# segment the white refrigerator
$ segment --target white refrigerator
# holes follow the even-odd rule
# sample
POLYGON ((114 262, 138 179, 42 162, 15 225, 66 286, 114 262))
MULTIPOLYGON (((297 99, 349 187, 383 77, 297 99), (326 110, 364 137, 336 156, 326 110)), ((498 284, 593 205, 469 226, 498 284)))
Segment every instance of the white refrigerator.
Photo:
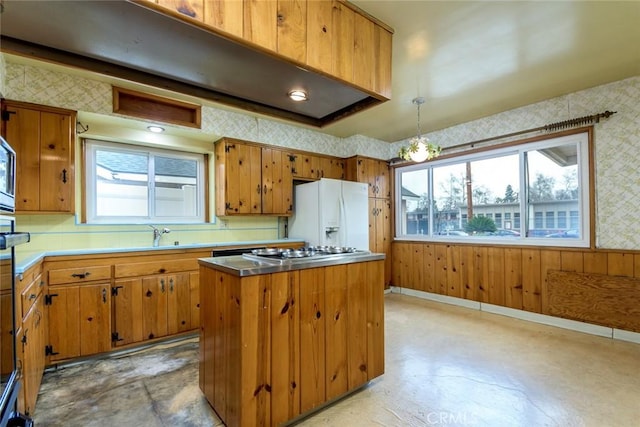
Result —
POLYGON ((301 238, 313 246, 328 246, 351 247, 361 250, 369 250, 368 199, 368 184, 362 183, 324 178, 318 181, 295 185, 294 213, 289 222, 289 236, 293 238, 301 238))

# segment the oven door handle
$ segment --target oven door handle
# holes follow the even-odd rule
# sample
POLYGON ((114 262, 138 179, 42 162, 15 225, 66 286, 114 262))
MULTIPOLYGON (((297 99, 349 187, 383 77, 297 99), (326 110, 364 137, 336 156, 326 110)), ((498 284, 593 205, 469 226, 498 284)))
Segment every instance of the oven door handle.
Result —
POLYGON ((26 232, 18 232, 16 233, 0 233, 0 249, 8 249, 21 244, 28 243, 30 240, 30 234, 26 232))

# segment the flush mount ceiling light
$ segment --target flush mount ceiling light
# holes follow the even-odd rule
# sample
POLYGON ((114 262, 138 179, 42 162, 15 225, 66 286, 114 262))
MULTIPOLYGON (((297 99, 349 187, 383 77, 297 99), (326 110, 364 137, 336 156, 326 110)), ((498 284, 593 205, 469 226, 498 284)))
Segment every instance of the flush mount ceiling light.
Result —
POLYGON ((422 97, 417 97, 412 100, 413 104, 417 105, 417 135, 409 140, 409 147, 402 147, 398 153, 399 157, 405 160, 411 160, 415 162, 420 162, 437 157, 441 153, 441 148, 439 145, 433 144, 425 137, 421 136, 420 123, 420 107, 426 100, 422 97))
POLYGON ((288 93, 288 96, 294 101, 298 102, 302 101, 306 101, 308 98, 308 96, 306 92, 302 90, 293 90, 288 93))
POLYGON ((147 129, 152 132, 155 133, 160 133, 164 132, 165 129, 159 126, 148 126, 147 129))

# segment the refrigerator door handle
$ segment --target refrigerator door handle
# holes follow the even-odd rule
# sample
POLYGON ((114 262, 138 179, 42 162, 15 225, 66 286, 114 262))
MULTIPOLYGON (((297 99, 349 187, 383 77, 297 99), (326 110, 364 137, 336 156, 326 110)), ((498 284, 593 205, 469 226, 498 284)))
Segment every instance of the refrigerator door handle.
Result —
POLYGON ((339 199, 340 221, 339 239, 338 246, 345 246, 347 239, 346 235, 348 224, 346 224, 346 219, 347 217, 346 212, 346 208, 343 195, 339 199))

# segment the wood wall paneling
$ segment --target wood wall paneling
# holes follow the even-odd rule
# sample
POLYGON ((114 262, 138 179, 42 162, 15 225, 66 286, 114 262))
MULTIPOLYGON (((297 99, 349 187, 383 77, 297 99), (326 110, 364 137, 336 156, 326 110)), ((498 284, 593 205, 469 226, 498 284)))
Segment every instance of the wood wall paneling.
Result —
POLYGON ((507 307, 518 309, 522 309, 523 304, 522 267, 522 254, 520 248, 506 248, 504 252, 505 282, 506 286, 505 291, 505 303, 507 307))

